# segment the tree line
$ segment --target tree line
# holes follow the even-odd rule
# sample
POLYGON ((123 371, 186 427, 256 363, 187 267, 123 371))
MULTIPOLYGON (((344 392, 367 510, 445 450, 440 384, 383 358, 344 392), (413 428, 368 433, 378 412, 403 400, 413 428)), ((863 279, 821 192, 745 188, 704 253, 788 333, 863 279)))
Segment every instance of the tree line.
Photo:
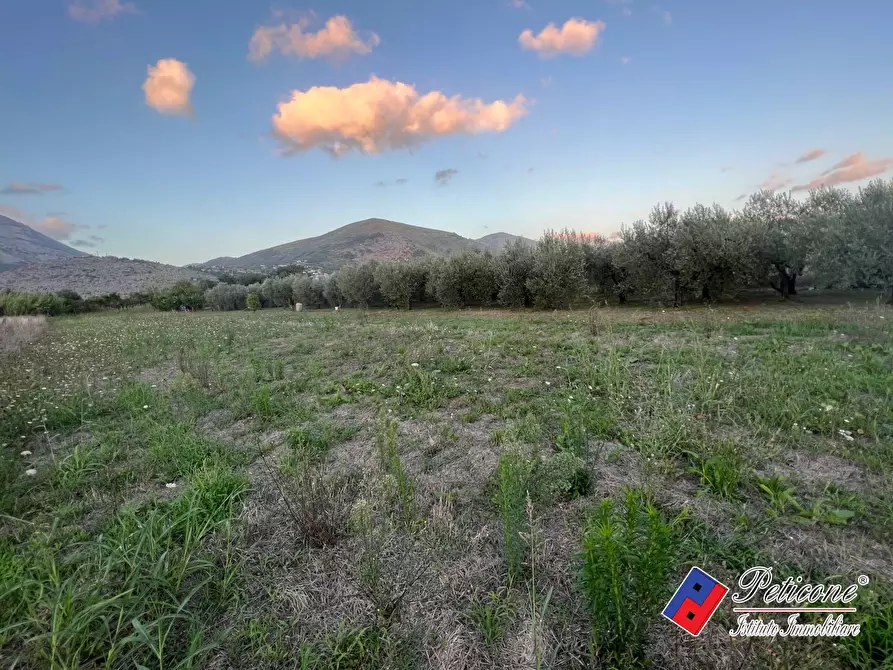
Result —
POLYGON ((249 286, 219 284, 205 292, 205 304, 212 309, 244 309, 248 295, 255 294, 262 307, 287 307, 299 302, 308 307, 385 306, 401 309, 427 303, 450 307, 493 305, 512 307, 562 308, 599 302, 658 301, 677 306, 690 302, 720 300, 754 287, 772 287, 784 299, 796 294, 806 272, 818 288, 883 290, 893 299, 893 181, 876 180, 856 193, 832 187, 813 191, 802 201, 786 193, 763 191, 753 194, 739 211, 699 204, 683 211, 671 203, 657 204, 648 218, 624 227, 615 240, 568 231, 547 232, 533 248, 516 241, 497 254, 474 250, 448 256, 348 265, 328 277, 312 278, 305 275, 271 277, 249 286))

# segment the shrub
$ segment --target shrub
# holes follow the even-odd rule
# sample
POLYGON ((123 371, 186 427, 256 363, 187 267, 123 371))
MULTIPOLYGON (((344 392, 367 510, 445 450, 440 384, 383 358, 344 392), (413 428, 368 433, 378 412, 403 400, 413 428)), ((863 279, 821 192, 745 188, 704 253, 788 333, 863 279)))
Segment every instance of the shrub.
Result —
POLYGON ((150 302, 153 307, 161 311, 168 311, 177 309, 184 305, 193 309, 201 309, 204 305, 204 286, 187 281, 182 281, 177 283, 167 291, 156 291, 152 296, 150 302))
POLYGON ((334 282, 348 304, 365 308, 377 300, 378 292, 377 285, 374 278, 375 263, 371 262, 360 266, 343 266, 334 276, 334 282))
POLYGON ((674 521, 665 520, 648 495, 641 490, 628 489, 619 509, 611 499, 604 500, 595 515, 589 519, 584 532, 581 574, 581 587, 589 608, 592 625, 592 648, 595 662, 607 667, 622 668, 640 667, 645 661, 645 645, 656 614, 670 593, 669 578, 676 568, 675 546, 678 542, 674 521))
POLYGON ((260 296, 256 293, 248 293, 246 297, 246 305, 247 309, 251 311, 255 311, 261 308, 261 303, 260 296))

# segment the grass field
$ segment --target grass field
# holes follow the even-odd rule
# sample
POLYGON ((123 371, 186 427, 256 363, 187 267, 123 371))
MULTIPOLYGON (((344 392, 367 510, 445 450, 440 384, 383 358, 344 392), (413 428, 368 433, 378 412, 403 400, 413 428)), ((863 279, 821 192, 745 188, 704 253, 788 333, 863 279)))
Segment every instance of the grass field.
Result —
POLYGON ((791 668, 881 668, 893 652, 893 311, 873 306, 820 308, 776 305, 683 310, 627 309, 551 313, 423 310, 418 312, 115 313, 56 319, 42 332, 0 352, 0 666, 30 668, 569 668, 602 667, 791 668), (732 638, 732 606, 726 602, 699 638, 689 637, 659 613, 692 564, 730 585, 751 565, 773 566, 778 576, 850 584, 862 573, 870 580, 855 603, 863 630, 857 638, 732 638))

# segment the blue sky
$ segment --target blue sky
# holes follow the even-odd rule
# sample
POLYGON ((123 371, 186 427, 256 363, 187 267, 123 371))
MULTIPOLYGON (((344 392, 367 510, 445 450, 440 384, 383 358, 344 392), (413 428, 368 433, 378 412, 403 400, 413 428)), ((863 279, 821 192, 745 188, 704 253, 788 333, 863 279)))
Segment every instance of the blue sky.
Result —
POLYGON ((876 0, 748 0, 661 0, 660 5, 640 0, 533 0, 519 7, 510 0, 427 1, 407 0, 269 4, 245 0, 3 0, 0 11, 0 210, 68 242, 95 243, 87 251, 182 264, 246 252, 325 232, 355 220, 380 217, 476 237, 500 230, 537 238, 544 229, 566 227, 608 234, 648 212, 656 202, 741 204, 735 199, 775 177, 781 189, 808 183, 849 156, 858 169, 837 181, 855 188, 860 174, 885 173, 893 153, 893 89, 890 85, 892 3, 876 0), (347 89, 372 77, 413 85, 420 96, 433 91, 489 104, 524 96, 523 113, 499 130, 466 135, 461 128, 419 135, 411 148, 393 148, 380 141, 369 151, 351 150, 337 158, 304 136, 301 152, 286 155, 272 131, 277 105, 316 86, 347 89), (304 35, 321 31, 331 17, 345 16, 368 52, 338 58, 272 51, 261 61, 249 59, 249 43, 257 28, 299 24, 304 35), (189 97, 192 114, 150 107, 142 84, 160 59, 177 59, 195 78, 189 97), (586 53, 544 53, 522 47, 518 37, 528 28, 536 38, 551 23, 560 28, 571 19, 604 23, 586 53), (457 170, 445 186, 435 183, 436 171, 457 170), (826 152, 815 160, 794 163, 809 150, 826 152))

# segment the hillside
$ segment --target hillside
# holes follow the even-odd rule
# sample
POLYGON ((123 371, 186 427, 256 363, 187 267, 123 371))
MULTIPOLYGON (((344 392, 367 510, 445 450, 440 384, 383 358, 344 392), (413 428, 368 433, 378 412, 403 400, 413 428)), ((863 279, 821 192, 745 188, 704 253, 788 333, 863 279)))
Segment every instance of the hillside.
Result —
MULTIPOLYGON (((504 243, 478 241, 465 238, 455 233, 373 218, 349 224, 319 236, 295 241, 251 253, 237 258, 223 257, 202 263, 199 267, 251 267, 281 265, 299 262, 328 271, 335 270, 345 264, 370 260, 403 260, 428 254, 443 254, 477 248, 501 249, 504 243)), ((481 239, 512 238, 516 237, 503 233, 496 233, 481 239)))
POLYGON ((74 290, 83 297, 87 297, 115 292, 123 296, 140 291, 147 291, 153 288, 166 288, 179 281, 188 280, 216 279, 200 271, 147 261, 122 258, 86 256, 61 260, 52 260, 35 264, 22 265, 0 273, 0 289, 6 288, 26 292, 54 292, 66 289, 74 290))
POLYGON ((88 256, 89 255, 59 242, 11 218, 0 215, 0 271, 21 265, 62 259, 88 256))
POLYGON ((501 252, 505 246, 512 242, 519 240, 531 247, 536 246, 536 241, 528 238, 507 233, 501 232, 496 232, 475 240, 480 244, 495 253, 501 252))

